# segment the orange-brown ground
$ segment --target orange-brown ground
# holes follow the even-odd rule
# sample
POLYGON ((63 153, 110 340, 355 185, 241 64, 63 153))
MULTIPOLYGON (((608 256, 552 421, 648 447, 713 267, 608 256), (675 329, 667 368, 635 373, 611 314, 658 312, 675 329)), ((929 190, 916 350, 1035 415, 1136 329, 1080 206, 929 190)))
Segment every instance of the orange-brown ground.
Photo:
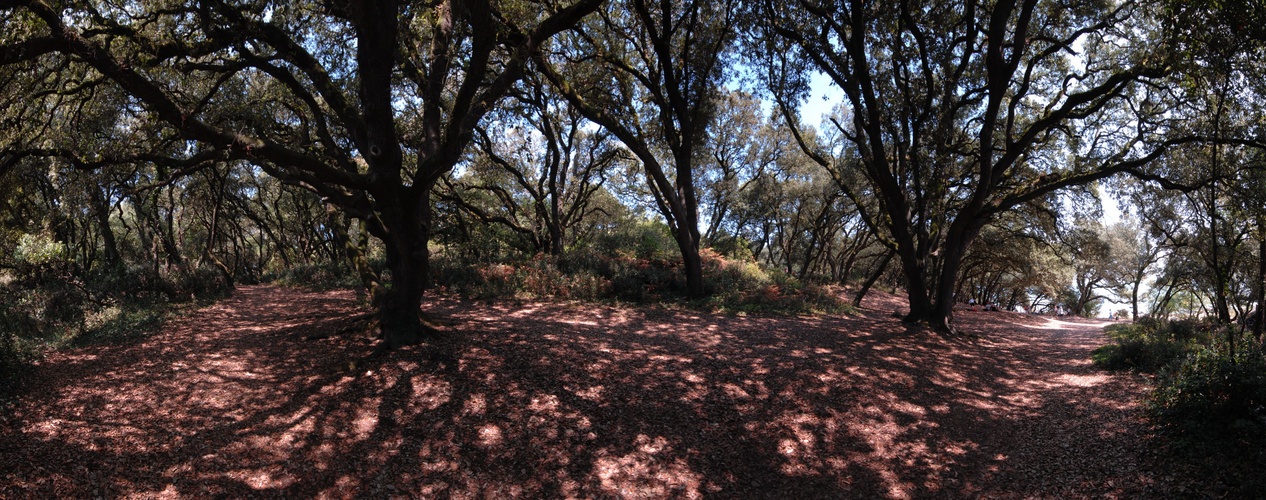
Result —
POLYGON ((132 345, 91 347, 52 354, 29 375, 27 391, 0 427, 0 498, 324 496, 329 497, 712 497, 829 498, 852 497, 1148 497, 1170 490, 1170 480, 1151 469, 1140 400, 1147 388, 1138 376, 1097 371, 1089 363, 1089 351, 1103 342, 1102 321, 1066 321, 996 312, 960 312, 959 325, 981 338, 962 341, 908 330, 892 316, 893 302, 873 302, 862 317, 738 317, 674 310, 546 302, 482 304, 443 298, 430 310, 453 325, 435 345, 405 349, 351 368, 374 347, 371 341, 351 334, 309 341, 309 336, 338 330, 360 310, 351 292, 312 293, 262 286, 240 288, 234 297, 170 323, 161 332, 132 345))

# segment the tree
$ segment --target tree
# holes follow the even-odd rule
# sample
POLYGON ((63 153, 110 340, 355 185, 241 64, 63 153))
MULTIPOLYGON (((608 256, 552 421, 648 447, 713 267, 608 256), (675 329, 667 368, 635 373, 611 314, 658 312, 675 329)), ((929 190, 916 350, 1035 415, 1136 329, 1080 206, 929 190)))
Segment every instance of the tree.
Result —
POLYGON ((697 164, 707 141, 707 130, 713 119, 720 84, 735 37, 735 1, 712 2, 697 0, 650 2, 643 0, 628 0, 578 30, 538 58, 540 66, 554 88, 580 112, 619 139, 641 163, 657 208, 670 228, 682 256, 688 296, 695 298, 705 295, 702 261, 700 257, 699 202, 695 177, 697 164))
POLYGON ((1073 285, 1071 301, 1068 305, 1071 313, 1086 316, 1094 314, 1102 301, 1117 301, 1124 293, 1121 285, 1124 283, 1128 262, 1120 252, 1114 251, 1114 240, 1120 237, 1113 233, 1110 227, 1106 228, 1097 222, 1082 220, 1077 220, 1061 241, 1066 251, 1060 253, 1068 256, 1069 264, 1073 270, 1073 285))
POLYGON ((465 175, 444 178, 439 196, 461 208, 485 223, 500 224, 527 239, 533 253, 542 252, 557 256, 563 253, 567 233, 576 231, 601 206, 590 202, 601 192, 613 165, 627 160, 627 154, 606 131, 592 129, 592 125, 558 96, 549 93, 539 75, 528 75, 521 88, 513 92, 514 103, 498 114, 492 124, 477 129, 475 140, 477 151, 465 175), (467 193, 480 192, 491 195, 492 204, 477 204, 467 193))
POLYGON ((1124 172, 1151 175, 1142 169, 1170 146, 1190 138, 1162 137, 1168 128, 1148 86, 1170 73, 1149 4, 1137 2, 976 1, 930 2, 911 0, 880 3, 857 0, 814 2, 803 0, 784 4, 767 1, 769 41, 764 52, 769 85, 789 121, 795 124, 794 105, 805 92, 810 71, 823 72, 843 93, 848 119, 833 124, 852 144, 847 154, 833 154, 803 139, 801 144, 821 165, 839 172, 856 169, 858 181, 842 187, 858 196, 869 191, 878 199, 880 208, 866 217, 898 252, 912 309, 905 319, 929 323, 938 330, 952 331, 954 293, 964 254, 984 226, 1000 214, 1048 194, 1124 172))
POLYGON ((1153 240, 1147 232, 1138 227, 1139 221, 1128 218, 1108 227, 1108 241, 1111 251, 1121 266, 1121 287, 1130 290, 1131 319, 1136 322, 1139 318, 1140 288, 1164 257, 1163 247, 1153 240))
MULTIPOLYGON (((384 245, 390 279, 370 282, 386 347, 419 342, 425 331, 418 310, 427 283, 432 186, 460 160, 478 123, 522 75, 529 56, 552 36, 572 26, 600 5, 602 0, 579 0, 570 4, 481 1, 402 4, 394 0, 291 5, 213 0, 192 5, 140 2, 123 9, 104 2, 78 2, 65 11, 37 1, 4 0, 0 63, 79 67, 124 91, 134 121, 152 128, 179 148, 100 156, 84 151, 66 151, 83 168, 129 161, 165 161, 185 167, 241 159, 286 182, 307 188, 361 221, 384 245)), ((60 81, 54 92, 72 94, 83 90, 60 81)))

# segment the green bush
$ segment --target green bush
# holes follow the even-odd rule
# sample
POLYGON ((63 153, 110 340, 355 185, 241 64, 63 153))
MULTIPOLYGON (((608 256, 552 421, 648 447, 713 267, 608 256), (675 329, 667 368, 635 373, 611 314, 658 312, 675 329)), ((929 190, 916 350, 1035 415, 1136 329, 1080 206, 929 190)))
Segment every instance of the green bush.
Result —
POLYGON ((1092 352, 1092 358, 1097 367, 1110 370, 1133 370, 1142 372, 1153 373, 1169 365, 1182 358, 1186 351, 1186 347, 1180 343, 1171 341, 1143 339, 1128 339, 1099 347, 1092 352))
POLYGON ((767 271, 753 259, 729 259, 707 249, 701 252, 704 262, 705 285, 710 293, 710 306, 726 311, 785 314, 822 313, 848 313, 853 309, 833 290, 828 287, 803 282, 778 270, 767 271))
POLYGON ((505 298, 537 298, 552 297, 585 300, 599 300, 610 298, 612 294, 611 279, 598 275, 598 271, 610 270, 611 266, 584 254, 575 259, 569 257, 563 261, 547 255, 539 255, 527 260, 498 263, 474 263, 461 258, 442 255, 432 261, 432 274, 436 287, 445 292, 453 292, 468 298, 484 299, 505 298), (582 261, 581 265, 574 264, 576 260, 582 261))
POLYGON ((1196 329, 1186 322, 1141 321, 1133 324, 1115 324, 1105 327, 1105 333, 1114 341, 1092 351, 1092 359, 1096 366, 1110 370, 1132 370, 1149 373, 1154 373, 1178 362, 1198 344, 1194 341, 1196 329))
MULTIPOLYGON (((605 255, 595 251, 576 251, 560 259, 542 254, 527 260, 494 263, 470 262, 459 256, 440 254, 432 263, 433 277, 439 289, 478 299, 555 297, 582 300, 615 300, 636 303, 647 303, 665 300, 685 300, 686 287, 680 260, 639 256, 629 252, 605 255)), ((846 312, 851 309, 828 287, 802 283, 784 273, 767 271, 752 259, 728 259, 705 248, 702 252, 705 289, 709 297, 695 305, 727 311, 794 314, 820 312, 846 312)))
POLYGON ((1114 324, 1105 328, 1105 332, 1114 342, 1095 349, 1092 353, 1093 362, 1101 368, 1112 370, 1132 370, 1153 373, 1181 359, 1189 349, 1189 342, 1174 340, 1161 323, 1147 323, 1142 322, 1133 324, 1114 324))
POLYGON ((1204 432, 1230 431, 1235 432, 1250 431, 1259 437, 1266 429, 1266 365, 1261 350, 1255 348, 1239 349, 1233 355, 1221 346, 1201 348, 1185 358, 1183 362, 1160 374, 1149 406, 1159 423, 1174 428, 1204 432))
POLYGON ((306 288, 316 290, 327 290, 359 287, 363 285, 355 271, 345 264, 339 263, 325 263, 323 264, 306 264, 293 267, 276 274, 266 275, 263 280, 286 286, 306 288))
POLYGON ((128 303, 121 306, 111 306, 90 314, 82 332, 74 336, 69 344, 79 346, 106 343, 117 343, 143 337, 159 329, 167 317, 169 309, 160 303, 128 303))
MULTIPOLYGON (((179 267, 158 271, 149 266, 128 266, 98 270, 90 273, 83 280, 68 272, 66 263, 48 262, 20 266, 17 274, 0 286, 0 378, 13 374, 24 364, 40 356, 44 351, 64 346, 127 340, 148 334, 160 326, 171 303, 218 298, 227 295, 232 289, 218 270, 210 267, 179 267)), ((50 253, 28 251, 25 255, 29 262, 32 255, 46 255, 50 253)))
POLYGON ((1206 320, 1202 320, 1193 318, 1186 318, 1172 321, 1163 322, 1157 330, 1157 335, 1181 342, 1207 342, 1211 330, 1213 325, 1206 320))

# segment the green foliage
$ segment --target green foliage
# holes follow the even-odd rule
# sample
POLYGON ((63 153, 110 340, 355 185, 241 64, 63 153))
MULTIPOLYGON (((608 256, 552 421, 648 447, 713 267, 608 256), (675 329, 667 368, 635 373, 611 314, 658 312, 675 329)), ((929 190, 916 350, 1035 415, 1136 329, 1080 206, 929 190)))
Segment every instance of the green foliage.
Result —
POLYGON ((1249 434, 1261 437, 1266 431, 1266 362, 1259 348, 1240 348, 1232 354, 1224 346, 1214 345, 1197 350, 1171 369, 1161 372, 1149 407, 1158 422, 1170 428, 1185 432, 1212 433, 1249 434))
POLYGON ((169 309, 165 303, 130 302, 122 305, 110 306, 87 315, 83 330, 70 339, 69 344, 73 346, 119 343, 143 337, 159 329, 168 316, 169 309))
POLYGON ((1247 336, 1236 339, 1239 348, 1233 351, 1227 347, 1225 336, 1215 335, 1212 344, 1197 349, 1180 362, 1161 372, 1157 378, 1148 405, 1150 417, 1162 432, 1167 460, 1188 465, 1192 476, 1213 483, 1220 483, 1230 488, 1228 497, 1261 498, 1266 489, 1266 477, 1259 472, 1266 461, 1266 363, 1260 346, 1255 346, 1247 336))
POLYGON ((363 284, 356 272, 344 263, 334 263, 306 264, 288 268, 276 273, 264 276, 265 281, 287 286, 306 288, 316 290, 326 290, 361 287, 363 284))
POLYGON ((466 297, 480 299, 509 298, 541 298, 550 297, 587 300, 597 300, 609 297, 611 286, 610 281, 601 278, 586 269, 575 269, 571 273, 562 270, 558 259, 541 254, 529 259, 511 262, 490 264, 479 264, 448 256, 442 256, 434 260, 432 268, 436 284, 442 292, 454 292, 466 297))
POLYGON ((232 290, 219 271, 209 267, 177 267, 159 272, 150 267, 125 266, 89 274, 86 280, 73 275, 54 272, 42 267, 29 267, 0 286, 0 378, 10 377, 26 363, 37 358, 46 350, 69 346, 122 341, 149 334, 160 326, 172 304, 196 300, 204 301, 225 296, 232 290))
POLYGON ((1136 338, 1120 340, 1116 343, 1103 346, 1096 349, 1092 352, 1092 358, 1097 367, 1110 370, 1133 370, 1144 372, 1153 373, 1181 358, 1187 350, 1182 344, 1170 341, 1163 341, 1136 338))
POLYGON ((779 270, 767 270, 751 259, 729 259, 707 249, 703 253, 705 282, 709 288, 709 306, 729 312, 787 314, 818 313, 850 313, 852 309, 836 292, 828 287, 803 282, 779 270))
POLYGON ((1266 492, 1266 481, 1247 478, 1256 476, 1254 463, 1260 463, 1266 456, 1260 451, 1266 443, 1266 361, 1260 347, 1236 326, 1216 328, 1204 320, 1188 319, 1173 321, 1145 318, 1136 323, 1111 325, 1104 330, 1115 342, 1095 350, 1093 355, 1096 365, 1108 369, 1128 369, 1157 373, 1154 389, 1148 400, 1149 415, 1164 433, 1167 451, 1174 462, 1200 464, 1196 474, 1235 477, 1241 492, 1266 492), (1237 348, 1232 350, 1227 343, 1234 339, 1237 348))
POLYGON ((1104 331, 1114 342, 1100 347, 1092 351, 1092 358, 1097 367, 1110 370, 1132 370, 1149 373, 1154 373, 1176 363, 1198 346, 1204 337, 1200 335, 1195 322, 1190 320, 1170 321, 1161 321, 1146 319, 1137 323, 1108 325, 1104 331))
POLYGON ((611 231, 597 237, 593 247, 595 251, 605 255, 616 255, 626 259, 657 260, 668 260, 680 257, 677 248, 677 244, 673 238, 669 228, 665 223, 657 221, 640 221, 617 230, 611 231))
POLYGON ((19 238, 14 253, 14 260, 18 265, 35 266, 44 266, 64 261, 69 257, 65 244, 55 240, 46 234, 22 234, 19 238))
POLYGON ((232 288, 220 271, 210 266, 200 266, 196 267, 176 267, 166 273, 162 278, 162 287, 171 301, 177 303, 197 301, 207 301, 225 297, 231 293, 232 288))
MULTIPOLYGON (((612 300, 635 303, 649 303, 667 300, 684 300, 687 288, 681 276, 679 259, 637 257, 631 252, 617 252, 614 256, 592 251, 578 251, 561 259, 544 255, 521 260, 489 264, 474 263, 447 255, 438 255, 432 268, 437 287, 444 292, 453 292, 469 298, 483 299, 512 298, 525 299, 546 297, 593 301, 612 300)), ((851 310, 835 291, 827 287, 803 283, 779 271, 768 271, 752 259, 729 259, 705 248, 701 253, 704 263, 704 279, 709 297, 694 304, 706 308, 738 313, 796 314, 809 313, 843 313, 851 310)), ((655 241, 648 232, 631 241, 655 241)), ((655 255, 652 244, 642 248, 646 255, 655 255)))

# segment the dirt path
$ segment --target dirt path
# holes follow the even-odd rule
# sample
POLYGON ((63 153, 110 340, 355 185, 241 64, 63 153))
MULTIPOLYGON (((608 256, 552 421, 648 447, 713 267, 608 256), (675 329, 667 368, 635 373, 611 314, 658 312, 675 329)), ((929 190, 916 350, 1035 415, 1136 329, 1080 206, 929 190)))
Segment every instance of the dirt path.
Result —
POLYGON ((310 293, 270 287, 242 287, 234 297, 168 325, 163 331, 135 345, 91 347, 53 355, 36 368, 28 393, 0 427, 0 498, 276 496, 441 497, 728 497, 811 498, 868 497, 1152 497, 1169 486, 1148 471, 1140 399, 1146 387, 1134 376, 1104 374, 1089 366, 1089 351, 1102 342, 1101 323, 1060 322, 1005 313, 963 313, 960 323, 982 339, 965 343, 909 332, 880 308, 857 318, 752 318, 649 309, 555 303, 479 304, 442 300, 432 310, 455 324, 440 346, 397 351, 379 363, 349 371, 348 363, 373 347, 367 338, 304 339, 311 334, 339 329, 341 319, 361 312, 350 292, 310 293), (431 361, 436 348, 458 360, 446 366, 431 361))

